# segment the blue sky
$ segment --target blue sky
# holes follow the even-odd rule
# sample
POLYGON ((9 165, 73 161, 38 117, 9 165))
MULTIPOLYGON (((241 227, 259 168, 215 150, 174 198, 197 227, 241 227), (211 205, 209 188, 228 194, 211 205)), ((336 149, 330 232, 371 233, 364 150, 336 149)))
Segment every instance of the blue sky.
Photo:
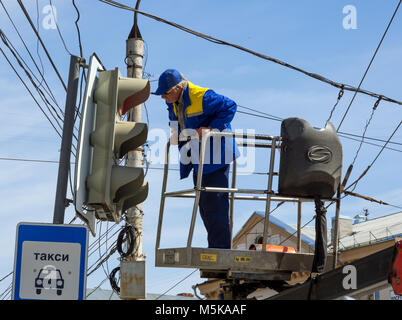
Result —
MULTIPOLYGON (((302 1, 221 1, 143 0, 139 9, 217 38, 243 46, 339 82, 357 86, 399 1, 339 1, 306 0, 302 1), (342 22, 346 15, 342 11, 346 5, 355 5, 357 16, 357 29, 345 29, 342 22)), ((195 84, 210 88, 235 100, 238 104, 272 114, 282 118, 299 117, 318 127, 323 126, 338 95, 338 89, 284 67, 232 48, 211 43, 167 25, 139 15, 139 26, 146 45, 146 71, 150 76, 152 90, 156 89, 157 78, 166 68, 176 68, 195 84)), ((19 221, 52 223, 58 164, 0 160, 0 191, 2 223, 0 227, 0 279, 13 269, 15 229, 19 221)), ((0 158, 36 159, 58 161, 61 140, 29 95, 4 58, 0 55, 0 106, 3 115, 0 119, 0 158)), ((119 68, 125 76, 125 44, 133 22, 133 13, 112 7, 95 0, 76 0, 81 16, 79 23, 85 60, 95 51, 107 69, 119 68)), ((401 100, 402 12, 398 13, 361 88, 401 100)), ((147 176, 151 192, 144 205, 144 242, 143 251, 147 256, 147 291, 151 293, 163 293, 193 270, 154 268, 154 251, 162 175, 161 170, 150 170, 147 176)), ((402 207, 401 166, 401 153, 386 149, 354 191, 402 207)), ((163 247, 185 246, 192 204, 190 200, 168 200, 162 243, 163 247)), ((38 0, 40 34, 66 83, 68 75, 69 57, 56 30, 43 28, 42 22, 46 17, 41 10, 49 4, 49 0, 38 0)), ((385 102, 381 102, 367 131, 367 136, 386 140, 402 118, 401 106, 385 102)), ((57 12, 57 21, 68 48, 74 55, 79 55, 78 39, 75 27, 76 12, 70 0, 52 0, 57 12)), ((358 94, 340 131, 361 135, 376 99, 358 94)), ((234 129, 252 129, 261 134, 280 135, 280 122, 250 116, 238 113, 232 123, 234 129)), ((37 41, 16 1, 2 0, 38 64, 37 41)), ((348 197, 341 204, 342 215, 353 216, 368 208, 371 218, 397 212, 397 208, 378 205, 360 199, 348 197)), ((163 100, 152 95, 147 102, 150 130, 160 128, 167 131, 167 114, 163 100)), ((38 50, 47 79, 60 107, 64 110, 65 92, 50 65, 42 49, 38 50)), ((0 27, 35 72, 33 64, 1 6, 0 11, 0 27)), ((349 181, 355 180, 380 151, 379 147, 364 144, 349 181)), ((236 202, 234 232, 237 232, 254 210, 264 210, 264 203, 236 202)), ((360 142, 341 138, 344 155, 344 173, 352 161, 360 142)), ((290 224, 296 224, 296 206, 288 204, 276 212, 275 216, 290 224)), ((346 91, 332 118, 334 125, 338 126, 353 94, 346 91)), ((196 273, 168 293, 192 292, 191 285, 204 281, 196 273)), ((266 188, 266 181, 260 177, 240 176, 238 186, 266 188)), ((193 242, 195 246, 206 246, 206 233, 198 218, 193 242)), ((179 182, 177 172, 171 172, 168 189, 175 190, 192 185, 192 181, 179 182)), ((95 287, 107 277, 101 268, 88 278, 88 287, 95 287)), ((23 1, 35 25, 37 20, 36 1, 23 1)), ((268 154, 259 152, 256 171, 267 170, 268 154)), ((310 220, 313 214, 313 207, 306 206, 303 222, 310 220)), ((113 255, 108 263, 109 272, 118 264, 118 255, 113 255)), ((71 207, 66 210, 66 224, 74 217, 74 211, 71 207)), ((1 41, 0 46, 21 73, 20 69, 1 41)), ((10 284, 11 277, 0 283, 0 293, 10 284)), ((400 143, 402 139, 402 129, 391 140, 400 143)), ((125 5, 135 6, 135 1, 122 1, 125 5)), ((89 265, 96 260, 97 251, 89 260, 89 265)), ((402 150, 400 145, 394 144, 389 147, 402 150)), ((106 230, 108 224, 102 223, 102 231, 106 230)), ((110 289, 106 281, 101 288, 110 289)), ((109 248, 116 235, 108 241, 109 248)), ((155 145, 155 141, 150 141, 151 150, 155 145)), ((329 217, 334 214, 333 209, 328 212, 329 217)))

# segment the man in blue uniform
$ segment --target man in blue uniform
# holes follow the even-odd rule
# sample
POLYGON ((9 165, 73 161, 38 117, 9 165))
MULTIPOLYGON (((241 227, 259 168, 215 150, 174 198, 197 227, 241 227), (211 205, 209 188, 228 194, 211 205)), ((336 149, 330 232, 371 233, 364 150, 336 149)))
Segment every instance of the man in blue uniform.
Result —
MULTIPOLYGON (((193 168, 193 181, 195 186, 197 181, 199 150, 199 143, 203 135, 210 130, 231 131, 231 122, 235 114, 237 107, 236 103, 230 99, 216 93, 210 89, 197 86, 187 80, 176 70, 168 69, 160 75, 158 88, 155 93, 163 98, 167 104, 171 130, 171 144, 178 144, 181 156, 180 167, 180 179, 187 178, 193 168), (192 148, 195 139, 190 139, 189 131, 195 133, 199 141, 196 141, 197 148, 192 148)), ((208 247, 230 249, 231 245, 231 237, 229 225, 229 201, 227 192, 201 192, 199 206, 201 216, 208 234, 208 247)), ((239 154, 234 138, 211 138, 207 150, 203 168, 202 187, 215 187, 228 188, 228 178, 230 164, 239 154)))

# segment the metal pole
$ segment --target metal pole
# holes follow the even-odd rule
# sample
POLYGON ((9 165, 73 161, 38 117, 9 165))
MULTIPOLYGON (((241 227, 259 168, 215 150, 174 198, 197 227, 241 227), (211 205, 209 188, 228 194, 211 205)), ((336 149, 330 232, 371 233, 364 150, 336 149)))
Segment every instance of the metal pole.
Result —
POLYGON ((337 264, 338 255, 339 229, 339 223, 340 207, 341 189, 341 185, 339 185, 337 193, 336 205, 335 224, 333 249, 334 260, 333 261, 333 269, 335 269, 337 264))
POLYGON ((202 179, 204 159, 205 150, 206 144, 208 140, 214 133, 215 132, 211 131, 203 135, 201 141, 200 153, 198 171, 196 188, 195 192, 196 194, 194 203, 193 208, 191 221, 187 244, 187 245, 188 250, 191 246, 196 219, 197 211, 200 199, 201 191, 202 179))
POLYGON ((274 161, 276 149, 276 139, 274 138, 273 137, 272 142, 271 153, 269 169, 268 182, 268 186, 266 202, 265 215, 264 225, 263 242, 263 250, 265 250, 267 243, 268 236, 269 222, 270 205, 271 201, 272 181, 273 179, 274 161))
POLYGON ((74 115, 77 95, 80 71, 80 65, 83 60, 84 59, 76 56, 71 56, 70 61, 69 77, 65 109, 60 157, 58 175, 55 203, 53 221, 54 224, 63 224, 66 205, 66 196, 68 179, 68 175, 70 168, 70 159, 72 142, 74 123, 74 115))
MULTIPOLYGON (((124 300, 139 299, 145 299, 146 295, 145 276, 145 258, 142 251, 142 223, 143 219, 142 204, 141 204, 127 210, 126 215, 126 223, 134 228, 136 235, 134 252, 127 257, 125 261, 120 261, 120 298, 124 300)), ((137 19, 135 14, 134 20, 134 24, 126 42, 126 51, 127 77, 133 78, 142 79, 143 73, 142 69, 144 44, 137 25, 137 19)), ((128 153, 126 163, 127 166, 132 167, 142 168, 143 163, 142 150, 142 146, 128 153)), ((142 122, 142 105, 138 105, 131 109, 128 114, 127 121, 142 122)), ((137 0, 136 8, 138 9, 140 0, 137 0)))
POLYGON ((298 201, 298 210, 297 227, 297 249, 300 254, 301 248, 301 228, 302 210, 302 202, 300 201, 298 201))
MULTIPOLYGON (((127 41, 127 50, 126 54, 127 58, 127 76, 133 78, 142 79, 143 73, 142 67, 144 52, 144 43, 141 37, 135 37, 135 31, 134 34, 132 33, 127 41)), ((142 220, 143 222, 142 204, 139 204, 135 207, 127 210, 127 223, 135 227, 138 233, 136 240, 136 249, 132 258, 136 261, 143 260, 142 245, 142 220)), ((142 147, 128 153, 127 162, 127 166, 134 167, 142 167, 143 162, 142 153, 142 147)), ((138 122, 142 122, 142 105, 138 105, 130 110, 128 116, 128 121, 138 122)))
MULTIPOLYGON (((231 247, 232 249, 233 239, 233 224, 234 206, 235 192, 232 192, 230 196, 230 215, 229 219, 230 223, 230 229, 231 243, 231 247)), ((235 189, 236 185, 237 164, 235 158, 234 162, 233 160, 232 185, 232 189, 235 189)))
POLYGON ((155 254, 157 254, 157 251, 160 247, 160 242, 162 229, 163 217, 165 201, 166 195, 165 196, 167 185, 168 174, 169 166, 169 156, 170 142, 168 142, 166 148, 165 157, 164 172, 162 186, 161 198, 159 216, 158 223, 157 236, 155 250, 155 254))

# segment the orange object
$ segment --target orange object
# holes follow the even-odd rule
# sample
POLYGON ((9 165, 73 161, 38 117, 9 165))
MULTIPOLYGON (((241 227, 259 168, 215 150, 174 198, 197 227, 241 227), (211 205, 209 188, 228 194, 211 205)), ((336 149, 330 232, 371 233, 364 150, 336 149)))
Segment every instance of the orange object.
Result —
MULTIPOLYGON (((297 250, 292 247, 285 246, 271 245, 266 245, 266 250, 264 251, 273 252, 280 252, 293 253, 297 253, 297 250)), ((261 251, 262 249, 262 244, 260 244, 254 245, 254 244, 250 246, 249 250, 254 250, 261 251)))

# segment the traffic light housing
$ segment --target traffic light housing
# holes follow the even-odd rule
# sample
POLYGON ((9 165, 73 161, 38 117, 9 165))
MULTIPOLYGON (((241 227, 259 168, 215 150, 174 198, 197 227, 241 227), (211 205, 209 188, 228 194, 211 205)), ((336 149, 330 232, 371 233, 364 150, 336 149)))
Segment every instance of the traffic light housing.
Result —
POLYGON ((118 68, 110 71, 100 71, 94 94, 94 100, 96 107, 94 129, 90 137, 90 143, 93 148, 91 169, 86 181, 87 191, 87 198, 86 205, 96 210, 96 218, 102 220, 120 222, 122 212, 144 201, 148 194, 148 183, 144 181, 144 172, 143 168, 120 166, 121 159, 130 151, 134 150, 146 142, 148 130, 146 123, 121 121, 121 115, 130 109, 140 104, 148 99, 150 92, 150 85, 148 80, 122 77, 118 68))

